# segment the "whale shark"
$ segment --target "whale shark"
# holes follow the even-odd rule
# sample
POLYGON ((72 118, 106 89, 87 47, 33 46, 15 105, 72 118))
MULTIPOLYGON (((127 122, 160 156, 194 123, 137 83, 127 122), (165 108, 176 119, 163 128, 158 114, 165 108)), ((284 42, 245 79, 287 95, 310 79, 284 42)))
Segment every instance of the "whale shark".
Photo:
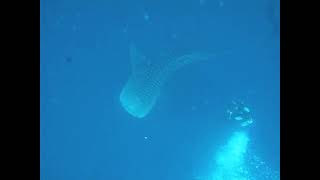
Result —
POLYGON ((170 77, 178 70, 187 65, 212 58, 216 54, 204 53, 195 53, 185 54, 180 56, 174 57, 168 57, 164 60, 158 61, 152 61, 142 54, 137 48, 134 43, 131 43, 129 49, 130 53, 131 67, 131 73, 120 94, 120 101, 121 105, 128 113, 134 117, 139 118, 143 118, 148 115, 155 105, 160 95, 161 89, 170 77))

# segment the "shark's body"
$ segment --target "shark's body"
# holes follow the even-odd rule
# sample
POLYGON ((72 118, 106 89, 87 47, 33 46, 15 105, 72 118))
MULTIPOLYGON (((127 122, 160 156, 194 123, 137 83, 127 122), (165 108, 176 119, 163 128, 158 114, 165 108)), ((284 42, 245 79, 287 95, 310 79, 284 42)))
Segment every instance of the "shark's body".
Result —
POLYGON ((123 108, 130 114, 135 117, 140 118, 144 117, 151 111, 155 104, 160 94, 161 88, 168 78, 171 75, 177 70, 186 65, 196 61, 209 59, 209 57, 212 57, 212 54, 189 54, 174 58, 164 61, 166 63, 160 63, 152 62, 148 60, 142 55, 141 55, 133 44, 131 44, 130 49, 130 55, 132 66, 132 71, 130 76, 124 87, 121 92, 120 97, 120 101, 123 108))

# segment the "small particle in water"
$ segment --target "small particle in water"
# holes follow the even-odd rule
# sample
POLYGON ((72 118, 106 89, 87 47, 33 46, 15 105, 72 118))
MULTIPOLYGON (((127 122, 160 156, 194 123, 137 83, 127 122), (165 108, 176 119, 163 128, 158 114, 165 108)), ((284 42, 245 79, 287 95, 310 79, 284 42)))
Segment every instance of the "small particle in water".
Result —
POLYGON ((219 1, 219 7, 223 7, 224 6, 224 2, 223 1, 219 1))
POLYGON ((60 104, 60 100, 58 98, 54 97, 50 97, 49 99, 49 103, 56 105, 59 105, 60 104))
POLYGON ((76 17, 80 17, 80 12, 76 12, 75 15, 76 17))
POLYGON ((145 11, 144 16, 144 18, 147 22, 149 20, 149 16, 145 11))
POLYGON ((176 35, 175 33, 170 36, 174 39, 178 38, 177 37, 177 33, 176 35))
POLYGON ((69 56, 65 58, 65 60, 67 63, 71 63, 72 61, 72 57, 69 57, 69 56))
POLYGON ((79 29, 77 25, 72 25, 72 31, 78 31, 78 29, 79 29))
POLYGON ((61 16, 60 15, 57 19, 56 23, 57 25, 61 25, 63 20, 63 17, 61 16))
POLYGON ((205 0, 200 0, 200 5, 203 5, 205 2, 205 0))
POLYGON ((145 135, 144 139, 148 139, 147 135, 146 137, 145 135))

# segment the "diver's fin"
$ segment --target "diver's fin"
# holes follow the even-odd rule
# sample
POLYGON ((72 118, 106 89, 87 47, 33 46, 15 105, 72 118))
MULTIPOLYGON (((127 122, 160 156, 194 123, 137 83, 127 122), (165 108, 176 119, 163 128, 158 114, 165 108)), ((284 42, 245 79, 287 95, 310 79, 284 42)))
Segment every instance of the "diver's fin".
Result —
POLYGON ((132 69, 132 72, 135 73, 143 71, 143 70, 148 67, 145 66, 149 66, 149 61, 147 61, 146 57, 140 53, 138 49, 136 47, 134 43, 131 43, 130 46, 130 57, 132 69))

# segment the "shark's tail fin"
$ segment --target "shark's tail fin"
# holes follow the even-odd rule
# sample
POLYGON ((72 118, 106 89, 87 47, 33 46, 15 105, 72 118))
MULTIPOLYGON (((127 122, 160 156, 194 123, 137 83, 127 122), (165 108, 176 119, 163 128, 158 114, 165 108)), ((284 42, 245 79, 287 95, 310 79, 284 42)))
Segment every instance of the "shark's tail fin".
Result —
POLYGON ((215 54, 205 53, 193 53, 189 54, 183 55, 179 57, 174 59, 168 63, 166 67, 165 66, 167 72, 172 72, 176 71, 185 66, 196 62, 205 61, 210 60, 216 57, 216 55, 215 54))

